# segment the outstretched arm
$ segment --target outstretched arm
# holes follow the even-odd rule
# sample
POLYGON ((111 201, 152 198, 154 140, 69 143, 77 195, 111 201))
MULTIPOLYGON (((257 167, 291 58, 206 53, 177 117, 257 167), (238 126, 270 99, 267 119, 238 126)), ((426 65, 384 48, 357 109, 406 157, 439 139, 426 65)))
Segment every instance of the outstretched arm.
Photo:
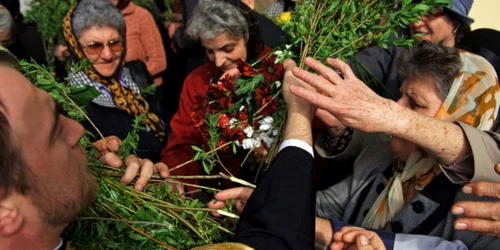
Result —
POLYGON ((292 72, 298 78, 302 80, 320 92, 313 91, 300 86, 291 86, 290 89, 292 93, 331 113, 344 125, 356 129, 366 132, 380 132, 416 143, 443 164, 449 165, 470 153, 470 147, 462 131, 458 125, 422 115, 404 107, 391 100, 379 96, 355 76, 350 67, 339 59, 327 59, 328 63, 342 72, 344 80, 334 70, 311 58, 306 58, 306 65, 315 70, 319 75, 313 74, 299 68, 294 68, 292 72))

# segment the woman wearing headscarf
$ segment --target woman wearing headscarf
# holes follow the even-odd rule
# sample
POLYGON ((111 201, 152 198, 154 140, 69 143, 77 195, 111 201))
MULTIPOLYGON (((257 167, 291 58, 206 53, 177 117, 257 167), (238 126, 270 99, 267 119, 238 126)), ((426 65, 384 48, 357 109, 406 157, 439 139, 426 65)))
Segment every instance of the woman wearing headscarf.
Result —
MULTIPOLYGON (((348 124, 365 132, 383 132, 384 134, 365 134, 356 130, 333 142, 320 136, 316 143, 317 153, 323 157, 336 161, 356 156, 352 173, 349 177, 325 190, 316 193, 316 215, 329 221, 319 220, 319 224, 331 226, 331 233, 326 233, 327 245, 331 239, 332 232, 337 232, 346 224, 381 230, 380 234, 388 249, 424 249, 424 240, 412 234, 418 234, 439 237, 450 241, 459 240, 470 249, 496 248, 500 246, 500 240, 485 236, 479 237, 471 232, 455 230, 450 209, 455 201, 478 199, 460 191, 461 185, 478 180, 493 181, 496 177, 493 166, 499 159, 498 155, 488 153, 495 145, 486 145, 479 135, 481 130, 491 130, 500 106, 498 100, 499 92, 498 79, 492 66, 483 58, 467 52, 446 52, 454 49, 422 43, 404 54, 399 61, 400 73, 404 79, 401 89, 402 96, 397 103, 420 114, 449 122, 455 122, 462 131, 457 134, 445 126, 437 126, 433 123, 419 124, 417 117, 408 120, 397 110, 391 109, 392 113, 380 118, 381 124, 393 123, 393 128, 381 131, 368 128, 377 124, 348 124), (408 129, 397 132, 407 125, 408 129), (417 245, 412 239, 423 243, 417 245)), ((375 110, 385 110, 378 101, 373 100, 375 110)), ((344 124, 349 121, 335 113, 344 124)))
MULTIPOLYGON (((188 35, 195 40, 200 39, 210 61, 190 73, 185 80, 181 94, 178 109, 170 123, 172 130, 168 143, 162 154, 162 162, 168 165, 171 169, 192 159, 195 155, 192 145, 201 146, 207 143, 202 137, 200 130, 196 127, 192 117, 193 106, 199 96, 203 96, 207 94, 210 83, 217 82, 219 78, 225 74, 237 71, 237 60, 241 59, 244 61, 251 62, 266 55, 270 49, 262 43, 259 37, 259 24, 251 14, 251 10, 245 5, 239 1, 234 1, 235 6, 224 1, 206 1, 200 1, 195 10, 187 29, 188 35)), ((198 175, 202 172, 200 162, 192 162, 185 166, 171 171, 175 175, 198 175)), ((226 168, 237 177, 240 169, 238 158, 233 156, 222 159, 226 168)), ((199 183, 198 180, 186 180, 187 183, 199 183)), ((223 171, 222 167, 219 171, 215 168, 214 172, 223 171)))
POLYGON ((86 60, 90 62, 91 66, 71 73, 70 85, 79 87, 90 86, 99 91, 99 95, 89 103, 86 109, 93 124, 85 123, 86 127, 96 135, 98 130, 105 136, 115 135, 123 140, 132 129, 135 118, 142 115, 144 130, 139 131, 140 140, 137 146, 137 153, 139 157, 149 158, 155 163, 158 159, 165 139, 165 128, 163 123, 154 112, 154 105, 150 105, 146 99, 141 95, 141 90, 127 68, 123 67, 126 54, 126 31, 124 17, 111 2, 106 0, 83 0, 77 6, 70 10, 64 20, 64 34, 67 45, 75 62, 86 60))
MULTIPOLYGON (((435 43, 441 43, 446 46, 453 47, 470 29, 470 25, 475 21, 467 16, 473 4, 473 0, 452 0, 449 6, 439 9, 436 8, 428 14, 422 16, 418 22, 410 23, 406 32, 409 36, 417 34, 420 35, 418 39, 435 43)), ((385 97, 395 100, 399 99, 399 89, 403 80, 398 74, 398 58, 405 48, 398 46, 389 45, 387 49, 377 46, 369 47, 356 53, 355 60, 350 63, 351 68, 360 68, 362 71, 355 73, 365 75, 364 79, 377 78, 372 81, 380 81, 381 84, 375 86, 386 86, 375 89, 377 93, 385 97), (363 65, 366 70, 361 67, 355 67, 356 63, 363 65)))

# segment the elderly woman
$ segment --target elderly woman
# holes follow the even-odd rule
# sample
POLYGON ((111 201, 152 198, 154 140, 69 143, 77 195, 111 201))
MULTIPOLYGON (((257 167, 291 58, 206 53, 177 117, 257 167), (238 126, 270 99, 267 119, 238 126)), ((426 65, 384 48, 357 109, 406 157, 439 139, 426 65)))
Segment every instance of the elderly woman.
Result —
MULTIPOLYGON (((293 74, 321 92, 295 86, 289 87, 292 93, 325 110, 344 124, 357 130, 332 143, 321 137, 316 143, 317 152, 324 157, 340 161, 346 158, 356 157, 352 175, 327 189, 316 193, 316 215, 327 220, 318 218, 316 222, 316 237, 317 245, 329 246, 332 241, 332 235, 340 230, 346 223, 377 230, 388 249, 425 249, 439 246, 430 244, 441 242, 446 249, 464 247, 463 243, 473 249, 496 248, 500 247, 500 239, 477 235, 471 232, 455 230, 450 209, 455 201, 479 199, 461 192, 460 185, 471 180, 491 180, 495 173, 492 166, 500 160, 499 154, 486 153, 496 148, 495 142, 481 139, 481 129, 487 130, 491 128, 499 106, 496 97, 499 93, 498 80, 492 67, 482 58, 469 53, 459 53, 454 49, 422 42, 405 54, 400 61, 401 74, 406 78, 401 88, 402 96, 397 103, 377 95, 355 76, 349 66, 339 60, 328 60, 330 64, 342 72, 344 79, 334 71, 311 58, 306 59, 306 64, 320 74, 316 75, 297 68, 292 70, 293 74), (467 57, 469 64, 460 67, 461 57, 467 57), (358 131, 368 132, 381 134, 364 134, 358 131), (425 237, 414 234, 430 235, 425 237)), ((252 190, 239 188, 222 191, 215 196, 219 201, 208 205, 213 208, 220 208, 225 200, 249 197, 252 190)), ((340 241, 332 246, 336 249, 345 242, 340 241)))
MULTIPOLYGON (((408 31, 409 35, 419 34, 419 39, 435 43, 441 43, 446 46, 453 47, 464 35, 469 29, 474 20, 467 16, 474 0, 452 0, 450 6, 440 9, 436 9, 429 14, 422 16, 421 20, 417 22, 409 24, 408 31)), ((398 58, 404 50, 404 47, 390 46, 386 49, 377 46, 373 46, 358 52, 355 56, 357 60, 350 63, 352 69, 357 67, 353 66, 358 62, 367 68, 367 70, 359 73, 376 78, 374 81, 381 81, 379 82, 387 88, 381 88, 375 89, 377 93, 385 97, 395 100, 399 98, 399 88, 401 87, 402 79, 398 74, 398 58)))
POLYGON ((366 132, 378 132, 391 136, 390 139, 380 134, 363 134, 356 130, 350 136, 348 132, 333 142, 321 137, 316 143, 316 149, 321 156, 335 160, 356 157, 352 175, 316 195, 317 216, 330 219, 330 221, 318 220, 319 227, 327 230, 327 245, 331 240, 331 234, 347 223, 388 232, 382 234, 387 248, 410 249, 404 244, 412 237, 404 234, 420 234, 441 237, 447 240, 459 240, 473 250, 500 245, 500 240, 490 237, 477 237, 474 233, 454 230, 450 208, 455 201, 476 199, 460 191, 460 185, 472 180, 490 180, 494 176, 493 163, 499 160, 485 157, 488 147, 480 140, 475 140, 479 132, 474 127, 483 130, 491 129, 498 110, 498 103, 495 97, 499 94, 498 80, 494 70, 485 59, 469 53, 459 53, 450 48, 423 43, 417 45, 400 59, 400 72, 404 79, 401 89, 401 97, 396 103, 380 97, 367 89, 343 62, 330 60, 331 65, 341 70, 346 79, 341 79, 332 71, 316 61, 308 59, 307 64, 327 78, 331 83, 300 70, 294 70, 295 75, 323 92, 326 96, 301 89, 290 89, 293 93, 317 105, 336 117, 345 125, 366 132), (459 72, 461 60, 468 62, 459 72))
MULTIPOLYGON (((188 75, 184 82, 183 89, 181 93, 178 110, 170 122, 172 132, 167 145, 162 154, 162 161, 172 168, 192 159, 195 153, 191 146, 204 144, 200 131, 196 127, 191 117, 193 106, 197 96, 206 95, 208 91, 209 85, 212 81, 217 81, 223 74, 237 71, 236 61, 240 59, 251 62, 265 55, 270 50, 261 41, 258 36, 258 23, 243 8, 234 6, 224 1, 200 1, 195 10, 187 29, 188 35, 194 39, 200 39, 210 62, 201 66, 188 75)), ((201 168, 199 162, 194 162, 172 171, 174 175, 199 175, 201 168)), ((238 160, 233 156, 222 160, 232 174, 238 175, 239 167, 238 160)), ((196 179, 186 182, 197 183, 196 179)))
POLYGON ((98 135, 94 129, 98 130, 105 136, 115 135, 123 140, 131 130, 134 123, 134 119, 142 115, 145 129, 139 132, 140 139, 138 145, 137 156, 148 158, 155 162, 159 157, 162 148, 165 135, 164 124, 151 109, 155 106, 149 104, 141 95, 141 91, 136 83, 135 79, 123 65, 125 56, 126 44, 125 22, 123 16, 111 2, 106 0, 83 0, 73 9, 69 11, 64 21, 64 35, 71 54, 75 61, 88 60, 92 65, 71 74, 70 85, 79 87, 90 86, 99 91, 99 95, 92 100, 86 108, 93 124, 86 124, 87 129, 94 131, 94 135, 98 135))

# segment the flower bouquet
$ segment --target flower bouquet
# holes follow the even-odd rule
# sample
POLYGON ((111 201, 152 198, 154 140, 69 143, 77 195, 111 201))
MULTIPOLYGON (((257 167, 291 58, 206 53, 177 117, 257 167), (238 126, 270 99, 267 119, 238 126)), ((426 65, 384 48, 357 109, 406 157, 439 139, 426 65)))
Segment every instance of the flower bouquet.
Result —
MULTIPOLYGON (((281 89, 281 84, 284 74, 284 69, 282 63, 276 61, 276 55, 270 54, 251 65, 241 60, 237 62, 239 74, 238 78, 229 75, 225 75, 215 83, 210 83, 207 96, 197 95, 193 106, 192 119, 196 128, 200 131, 210 150, 210 155, 229 151, 232 147, 232 152, 236 153, 239 148, 249 150, 246 159, 253 149, 264 147, 271 153, 265 158, 270 158, 275 150, 276 142, 279 138, 285 115, 285 105, 280 95, 281 89)), ((192 146, 196 152, 195 160, 202 159, 203 166, 206 172, 210 173, 216 161, 212 160, 217 158, 207 154, 200 148, 192 146)))

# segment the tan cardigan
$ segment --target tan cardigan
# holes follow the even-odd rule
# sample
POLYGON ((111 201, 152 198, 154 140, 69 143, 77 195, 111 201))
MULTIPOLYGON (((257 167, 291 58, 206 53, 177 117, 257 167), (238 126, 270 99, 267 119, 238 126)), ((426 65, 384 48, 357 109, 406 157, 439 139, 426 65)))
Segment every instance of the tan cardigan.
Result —
POLYGON ((145 9, 136 5, 132 1, 128 6, 121 11, 124 16, 126 24, 126 43, 127 41, 126 61, 140 60, 146 64, 147 69, 154 79, 155 84, 158 86, 162 84, 161 73, 166 69, 167 63, 165 52, 161 36, 157 26, 151 14, 145 9))

